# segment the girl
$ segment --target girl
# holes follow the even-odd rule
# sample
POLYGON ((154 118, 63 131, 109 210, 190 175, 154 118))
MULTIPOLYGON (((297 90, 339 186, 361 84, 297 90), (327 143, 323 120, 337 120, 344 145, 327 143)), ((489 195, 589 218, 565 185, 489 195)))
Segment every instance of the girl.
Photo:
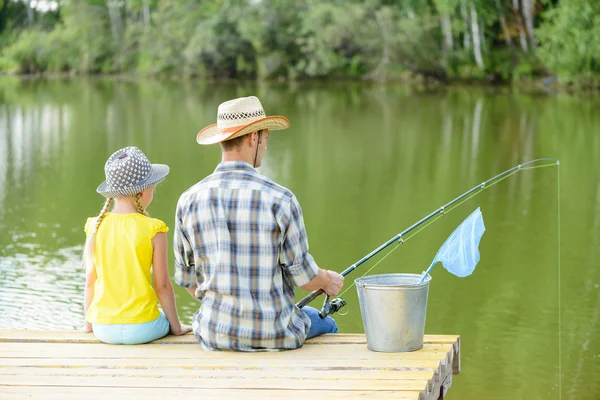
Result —
POLYGON ((106 197, 106 202, 97 218, 88 218, 85 228, 87 238, 84 255, 86 267, 86 285, 84 299, 84 310, 86 318, 85 331, 93 331, 96 337, 103 342, 114 344, 137 344, 150 342, 168 334, 169 330, 176 335, 183 335, 191 330, 179 322, 173 290, 168 274, 167 251, 167 227, 163 221, 149 217, 146 210, 153 198, 154 187, 169 174, 169 166, 150 163, 143 152, 135 147, 127 147, 112 154, 105 165, 106 180, 98 187, 97 192, 106 197), (157 307, 157 299, 161 301, 162 311, 157 307), (153 289, 151 268, 155 277, 153 289), (114 200, 113 211, 108 211, 114 200))

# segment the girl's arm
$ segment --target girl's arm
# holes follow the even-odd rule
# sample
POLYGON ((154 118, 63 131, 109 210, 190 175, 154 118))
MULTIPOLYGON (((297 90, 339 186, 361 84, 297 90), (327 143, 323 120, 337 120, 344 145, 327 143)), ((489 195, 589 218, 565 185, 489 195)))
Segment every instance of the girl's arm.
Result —
MULTIPOLYGON (((87 321, 87 311, 93 299, 94 295, 94 288, 97 277, 94 263, 90 261, 87 252, 84 259, 84 264, 86 268, 86 283, 84 291, 84 315, 85 323, 84 332, 92 332, 92 324, 87 321)), ((86 242, 86 250, 87 250, 89 243, 86 242)))
POLYGON ((170 323, 171 332, 175 335, 182 335, 191 331, 191 328, 180 323, 176 308, 176 304, 173 287, 169 278, 167 258, 167 235, 163 232, 158 232, 152 241, 154 249, 153 260, 154 284, 156 292, 166 317, 170 323))

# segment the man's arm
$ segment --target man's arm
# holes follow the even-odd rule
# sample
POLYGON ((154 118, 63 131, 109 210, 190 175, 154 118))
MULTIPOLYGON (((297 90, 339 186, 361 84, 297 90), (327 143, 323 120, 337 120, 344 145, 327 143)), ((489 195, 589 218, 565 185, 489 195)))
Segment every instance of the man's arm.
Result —
POLYGON ((177 284, 185 288, 194 298, 198 300, 195 294, 198 284, 193 249, 190 240, 186 235, 181 217, 180 207, 178 205, 176 213, 174 232, 174 256, 175 260, 174 271, 174 279, 177 284))
POLYGON ((305 290, 315 290, 322 289, 328 294, 334 296, 338 294, 343 286, 344 278, 336 272, 320 269, 309 252, 308 240, 304 224, 301 207, 294 196, 290 201, 287 216, 287 227, 281 249, 280 258, 280 262, 288 276, 295 285, 305 290))

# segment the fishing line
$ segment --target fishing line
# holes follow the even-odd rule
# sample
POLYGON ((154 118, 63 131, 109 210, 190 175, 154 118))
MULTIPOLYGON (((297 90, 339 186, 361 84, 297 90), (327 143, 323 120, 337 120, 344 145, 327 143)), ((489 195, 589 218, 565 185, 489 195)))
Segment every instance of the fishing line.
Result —
POLYGON ((559 399, 562 399, 562 354, 561 337, 562 333, 561 328, 561 250, 560 252, 561 244, 561 211, 560 188, 560 162, 557 160, 557 231, 557 248, 558 258, 557 262, 558 284, 558 346, 559 368, 559 399))
POLYGON ((338 312, 337 314, 340 316, 347 316, 345 315, 349 314, 351 307, 347 305, 346 307, 346 311, 344 313, 338 312))
MULTIPOLYGON (((367 274, 376 267, 388 257, 393 252, 401 245, 404 243, 400 241, 397 245, 384 256, 368 270, 361 277, 365 276, 367 274)), ((345 293, 356 284, 352 282, 352 285, 345 289, 342 293, 338 294, 338 296, 342 296, 345 293)))
MULTIPOLYGON (((414 233, 409 233, 406 237, 402 237, 396 246, 392 248, 389 252, 363 274, 359 277, 364 277, 382 262, 403 243, 414 237, 440 218, 469 200, 482 193, 487 189, 499 183, 520 171, 557 166, 559 168, 560 165, 557 160, 556 164, 549 164, 534 166, 519 166, 518 168, 493 182, 484 186, 481 191, 475 192, 471 194, 457 203, 445 209, 439 214, 434 217, 423 226, 415 231, 414 233)), ((337 296, 341 296, 356 285, 354 282, 337 296)), ((559 248, 559 275, 560 273, 560 246, 559 248)), ((559 223, 559 234, 560 232, 560 221, 559 223)), ((559 311, 559 319, 560 317, 560 309, 559 311)), ((560 219, 560 213, 559 215, 559 221, 560 219)), ((559 286, 560 284, 560 278, 559 280, 559 286)))

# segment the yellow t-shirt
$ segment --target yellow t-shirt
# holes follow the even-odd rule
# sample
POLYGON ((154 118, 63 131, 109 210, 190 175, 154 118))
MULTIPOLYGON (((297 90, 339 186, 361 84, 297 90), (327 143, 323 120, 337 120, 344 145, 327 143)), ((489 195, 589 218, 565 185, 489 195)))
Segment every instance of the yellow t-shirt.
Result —
MULTIPOLYGON (((94 258, 97 278, 94 288, 94 296, 86 315, 88 322, 103 324, 125 324, 149 322, 159 317, 158 302, 156 293, 152 286, 151 268, 153 261, 153 246, 151 241, 158 232, 168 232, 168 228, 164 222, 139 213, 125 214, 116 214, 107 212, 96 233, 94 258)), ((85 228, 86 235, 90 237, 97 218, 88 218, 85 228)))

